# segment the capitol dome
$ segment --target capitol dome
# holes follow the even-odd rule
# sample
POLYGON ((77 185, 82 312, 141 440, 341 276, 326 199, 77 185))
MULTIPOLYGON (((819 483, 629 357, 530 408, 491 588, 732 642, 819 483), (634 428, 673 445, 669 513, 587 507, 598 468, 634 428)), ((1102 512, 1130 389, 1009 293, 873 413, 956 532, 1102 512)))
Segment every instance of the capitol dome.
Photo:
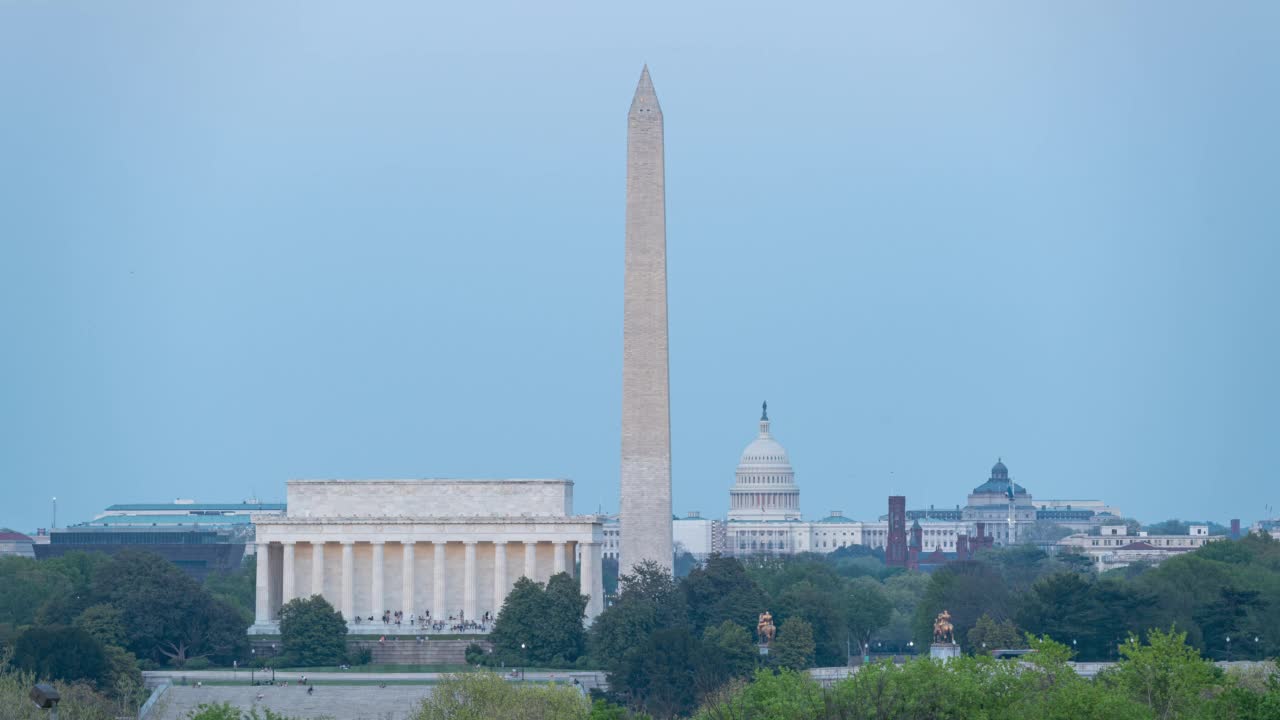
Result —
POLYGON ((799 491, 787 451, 771 434, 766 402, 759 423, 759 433, 742 452, 735 474, 735 482, 731 490, 729 520, 796 520, 800 518, 799 491))

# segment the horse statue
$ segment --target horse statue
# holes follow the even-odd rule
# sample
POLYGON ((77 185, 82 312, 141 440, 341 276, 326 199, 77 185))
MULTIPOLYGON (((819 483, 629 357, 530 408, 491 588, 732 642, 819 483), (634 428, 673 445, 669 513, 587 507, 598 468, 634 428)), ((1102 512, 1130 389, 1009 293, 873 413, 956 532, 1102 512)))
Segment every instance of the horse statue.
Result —
POLYGON ((943 610, 937 617, 933 626, 934 643, 943 643, 954 644, 954 629, 949 611, 943 610))
POLYGON ((758 616, 757 633, 760 644, 767 645, 773 641, 776 634, 776 628, 773 622, 773 618, 770 612, 766 610, 758 616))

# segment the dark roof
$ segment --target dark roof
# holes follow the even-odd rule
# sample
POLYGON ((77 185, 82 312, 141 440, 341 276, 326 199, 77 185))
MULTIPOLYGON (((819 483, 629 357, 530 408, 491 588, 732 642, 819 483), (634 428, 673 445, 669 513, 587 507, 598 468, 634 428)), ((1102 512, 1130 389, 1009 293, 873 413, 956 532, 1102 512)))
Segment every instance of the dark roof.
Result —
POLYGON ((973 494, 996 494, 1007 495, 1011 483, 1015 494, 1026 494, 1026 489, 1010 480, 1000 480, 993 478, 987 481, 973 490, 973 494))

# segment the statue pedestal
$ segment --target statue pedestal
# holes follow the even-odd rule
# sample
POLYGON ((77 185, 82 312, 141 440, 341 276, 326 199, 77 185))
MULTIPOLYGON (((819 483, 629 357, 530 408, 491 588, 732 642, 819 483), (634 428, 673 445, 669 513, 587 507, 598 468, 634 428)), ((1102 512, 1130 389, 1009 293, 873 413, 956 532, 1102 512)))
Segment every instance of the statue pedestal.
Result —
POLYGON ((763 643, 758 645, 758 651, 761 656, 765 656, 769 655, 769 645, 763 643))
POLYGON ((933 643, 930 647, 930 657, 933 659, 938 659, 945 662, 954 658, 958 658, 961 654, 960 647, 953 643, 933 643))

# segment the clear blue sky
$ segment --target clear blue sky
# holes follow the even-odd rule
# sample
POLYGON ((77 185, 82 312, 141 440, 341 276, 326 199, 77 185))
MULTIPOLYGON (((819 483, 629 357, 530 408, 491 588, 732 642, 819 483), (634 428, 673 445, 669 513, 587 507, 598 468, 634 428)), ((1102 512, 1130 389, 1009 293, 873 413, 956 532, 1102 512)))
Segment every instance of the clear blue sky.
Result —
POLYGON ((767 398, 777 437, 791 450, 807 517, 835 508, 865 520, 882 514, 889 491, 908 494, 910 505, 955 506, 1002 455, 1014 476, 1040 498, 1104 498, 1141 519, 1258 517, 1280 500, 1280 283, 1280 2, 726 3, 131 2, 0 0, 0 523, 26 530, 49 524, 49 496, 60 497, 59 522, 83 520, 113 501, 282 499, 289 477, 573 477, 578 510, 616 509, 618 486, 625 115, 642 63, 648 62, 666 115, 675 510, 723 516, 735 464, 767 398))

